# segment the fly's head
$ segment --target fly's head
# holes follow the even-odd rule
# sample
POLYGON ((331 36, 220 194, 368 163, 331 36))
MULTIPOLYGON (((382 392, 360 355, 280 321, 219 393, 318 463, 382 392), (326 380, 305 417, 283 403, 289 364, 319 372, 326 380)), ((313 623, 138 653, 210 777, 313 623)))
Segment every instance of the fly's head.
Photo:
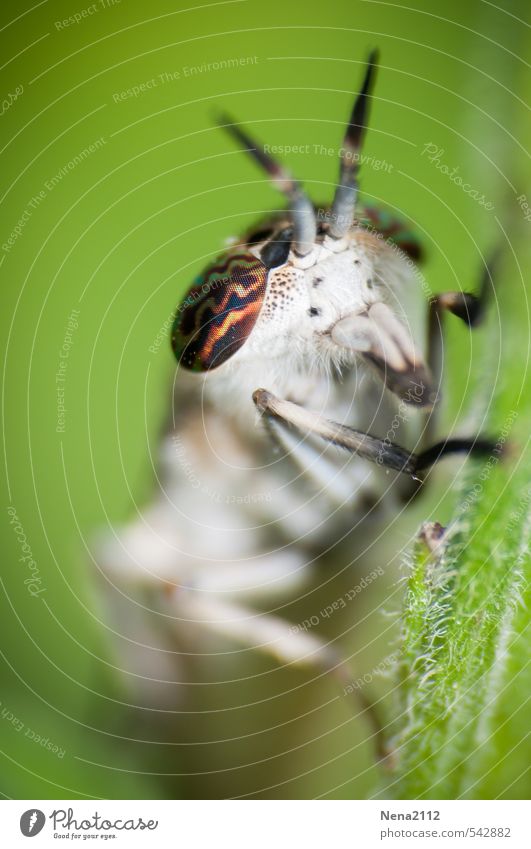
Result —
POLYGON ((407 402, 425 406, 434 401, 431 378, 413 339, 406 317, 400 315, 394 290, 403 272, 404 254, 418 258, 418 244, 402 222, 382 210, 356 208, 361 143, 365 128, 376 57, 371 54, 361 91, 355 102, 341 150, 340 179, 331 208, 317 211, 297 182, 250 137, 226 117, 220 120, 267 172, 274 183, 288 198, 290 208, 284 216, 273 218, 220 256, 198 277, 177 309, 172 332, 172 347, 181 367, 208 375, 212 372, 236 374, 251 366, 259 384, 266 364, 298 372, 349 368, 361 359, 377 369, 389 389, 407 402))

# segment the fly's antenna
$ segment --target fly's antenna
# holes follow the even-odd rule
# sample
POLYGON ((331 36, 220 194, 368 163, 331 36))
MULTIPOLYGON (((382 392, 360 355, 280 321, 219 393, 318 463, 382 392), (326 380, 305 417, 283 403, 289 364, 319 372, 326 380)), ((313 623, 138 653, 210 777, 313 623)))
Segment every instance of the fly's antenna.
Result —
POLYGON ((276 188, 283 192, 288 199, 293 222, 293 235, 292 248, 297 255, 303 257, 308 255, 314 247, 317 230, 316 216, 313 205, 299 183, 271 156, 265 151, 263 146, 256 142, 228 115, 223 114, 217 118, 219 126, 228 131, 231 136, 239 143, 243 145, 251 156, 268 174, 276 188))
POLYGON ((371 95, 378 59, 378 50, 373 50, 369 56, 362 87, 355 101, 343 141, 339 180, 334 197, 331 214, 330 236, 335 239, 340 239, 346 234, 352 225, 359 186, 358 181, 358 176, 360 165, 360 153, 368 121, 371 95))

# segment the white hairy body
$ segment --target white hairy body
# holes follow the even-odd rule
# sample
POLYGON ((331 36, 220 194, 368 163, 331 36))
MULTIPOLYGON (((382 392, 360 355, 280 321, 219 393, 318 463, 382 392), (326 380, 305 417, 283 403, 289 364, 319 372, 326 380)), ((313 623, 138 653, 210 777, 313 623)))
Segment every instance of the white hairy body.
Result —
MULTIPOLYGON (((330 663, 334 660, 317 635, 290 630, 290 624, 273 613, 257 613, 252 607, 257 598, 268 610, 302 590, 311 575, 310 560, 339 541, 372 505, 371 514, 395 508, 400 475, 321 441, 301 430, 270 423, 280 443, 275 445, 252 400, 253 392, 261 388, 332 420, 385 439, 400 403, 358 351, 336 343, 330 332, 343 318, 365 316, 373 304, 386 304, 403 325, 403 345, 417 351, 422 296, 402 254, 377 234, 354 226, 341 241, 320 237, 311 256, 302 260, 291 253, 287 264, 270 272, 266 297, 256 324, 243 346, 220 367, 202 375, 178 369, 175 380, 172 424, 162 443, 158 477, 151 502, 126 526, 113 529, 98 547, 97 556, 120 604, 121 633, 128 634, 120 664, 143 686, 148 702, 161 701, 152 680, 172 676, 171 652, 178 647, 180 633, 197 640, 205 629, 223 634, 225 638, 274 653, 283 662, 330 663)), ((414 411, 393 421, 392 439, 414 450, 417 422, 414 411)), ((259 257, 261 244, 250 250, 259 257)))

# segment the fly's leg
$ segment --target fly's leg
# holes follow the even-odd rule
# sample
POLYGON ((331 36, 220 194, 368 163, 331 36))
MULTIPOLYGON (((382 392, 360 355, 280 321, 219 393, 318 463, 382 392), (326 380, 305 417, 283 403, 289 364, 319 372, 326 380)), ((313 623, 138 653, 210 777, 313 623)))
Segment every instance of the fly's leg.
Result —
MULTIPOLYGON (((260 612, 232 600, 224 600, 217 594, 190 592, 184 592, 177 587, 174 600, 178 610, 178 615, 213 632, 251 648, 273 656, 282 664, 314 670, 321 675, 331 674, 340 685, 344 695, 348 695, 356 707, 357 715, 366 717, 372 731, 371 737, 378 761, 386 761, 392 754, 377 706, 367 693, 353 687, 354 675, 349 663, 334 647, 315 634, 290 625, 287 621, 271 613, 260 612)), ((168 590, 167 597, 171 611, 173 593, 168 590)))
MULTIPOLYGON (((433 384, 439 393, 442 380, 443 365, 445 313, 449 312, 461 319, 471 330, 480 326, 485 316, 490 294, 494 284, 494 277, 499 258, 499 251, 495 251, 485 264, 481 274, 477 294, 459 291, 441 293, 431 298, 428 308, 427 327, 427 365, 433 377, 433 384)), ((438 419, 436 403, 433 408, 426 413, 420 440, 421 451, 425 450, 435 437, 438 419)), ((406 502, 416 495, 424 481, 423 476, 420 481, 415 481, 402 488, 401 497, 406 502)))
POLYGON ((264 417, 263 421, 271 439, 282 450, 304 478, 310 481, 334 503, 338 505, 344 505, 354 499, 365 497, 370 500, 372 493, 370 486, 364 489, 359 480, 357 487, 353 489, 353 480, 348 476, 341 474, 336 465, 316 445, 307 440, 301 440, 299 435, 289 430, 273 418, 264 417))
POLYGON ((258 409, 267 417, 271 417, 288 426, 293 426, 303 432, 316 435, 326 441, 388 469, 401 472, 417 481, 423 480, 419 476, 437 462, 447 455, 458 453, 481 455, 489 454, 495 446, 495 440, 478 438, 466 439, 449 439, 435 444, 418 453, 413 453, 389 440, 380 438, 332 421, 317 413, 307 410, 299 405, 277 397, 263 388, 253 392, 253 400, 258 409))
MULTIPOLYGON (((477 294, 465 292, 447 292, 436 295, 430 301, 428 309, 427 334, 427 362, 433 377, 435 386, 440 388, 442 377, 444 342, 444 322, 446 312, 452 313, 464 322, 470 329, 474 329, 481 324, 485 316, 490 294, 493 287, 494 274, 499 258, 499 251, 495 251, 491 256, 482 270, 477 294)), ((432 411, 428 414, 423 434, 423 445, 429 444, 433 438, 437 422, 437 415, 432 411)))

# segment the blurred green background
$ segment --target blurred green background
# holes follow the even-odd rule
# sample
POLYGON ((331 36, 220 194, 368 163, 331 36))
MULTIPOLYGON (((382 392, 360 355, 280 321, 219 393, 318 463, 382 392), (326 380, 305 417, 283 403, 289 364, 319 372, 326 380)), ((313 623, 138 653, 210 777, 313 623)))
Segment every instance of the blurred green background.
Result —
MULTIPOLYGON (((521 333, 521 355, 510 364, 516 387, 525 375, 528 325, 523 291, 530 227, 515 198, 531 189, 529 154, 530 33, 525 2, 397 3, 344 0, 293 2, 245 0, 204 4, 99 0, 49 3, 3 2, 1 11, 2 65, 2 320, 5 364, 3 392, 4 514, 2 522, 0 792, 13 798, 127 797, 365 797, 375 791, 376 773, 364 723, 353 719, 329 680, 311 681, 303 671, 276 670, 274 663, 246 652, 244 661, 203 662, 193 672, 199 682, 239 678, 239 683, 189 687, 171 724, 138 709, 115 663, 87 547, 94 530, 125 519, 149 497, 152 475, 150 458, 169 407, 174 363, 167 345, 148 351, 185 287, 223 242, 280 201, 263 177, 214 125, 215 109, 227 109, 270 144, 310 144, 310 154, 292 154, 286 160, 317 202, 331 197, 338 159, 314 152, 314 144, 337 148, 368 49, 380 47, 381 65, 365 152, 393 167, 362 172, 365 198, 390 204, 416 223, 427 248, 426 276, 433 291, 473 286, 482 256, 507 230, 522 267, 510 277, 516 324, 506 324, 500 299, 493 311, 489 343, 449 322, 445 429, 474 416, 474 392, 504 378, 494 370, 506 334, 521 333), (7 508, 14 507, 46 591, 32 598, 24 581, 28 573, 7 508), (64 373, 64 432, 58 432, 57 376, 71 310, 79 310, 64 373), (422 153, 429 142, 443 150, 439 161, 460 173, 495 209, 479 204, 422 153), (61 749, 57 754, 34 740, 35 734, 61 749)), ((327 604, 376 564, 384 564, 387 575, 326 625, 362 671, 372 669, 392 648, 400 604, 400 553, 423 518, 448 519, 452 503, 451 487, 442 486, 391 527, 368 557, 329 583, 312 605, 327 604)), ((290 614, 294 622, 313 612, 299 603, 290 614)), ((390 685, 383 679, 375 685, 383 694, 390 685)))

